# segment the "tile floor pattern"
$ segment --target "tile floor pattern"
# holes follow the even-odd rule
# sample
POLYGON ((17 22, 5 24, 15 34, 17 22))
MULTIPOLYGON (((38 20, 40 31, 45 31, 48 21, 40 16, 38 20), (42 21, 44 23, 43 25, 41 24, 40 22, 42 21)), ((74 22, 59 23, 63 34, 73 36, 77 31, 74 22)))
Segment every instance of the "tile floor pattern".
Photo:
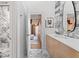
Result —
POLYGON ((43 53, 41 49, 31 49, 29 52, 29 58, 48 58, 49 56, 47 52, 46 51, 44 52, 43 53))

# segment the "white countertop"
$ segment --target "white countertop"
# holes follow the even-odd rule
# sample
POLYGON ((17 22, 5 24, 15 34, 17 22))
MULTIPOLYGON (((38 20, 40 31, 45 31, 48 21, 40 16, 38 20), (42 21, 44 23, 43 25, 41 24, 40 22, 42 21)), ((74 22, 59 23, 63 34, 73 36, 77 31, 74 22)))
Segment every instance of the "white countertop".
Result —
POLYGON ((54 31, 51 30, 47 30, 46 33, 47 31, 47 35, 51 36, 51 37, 56 39, 57 40, 61 42, 74 49, 77 51, 79 51, 79 39, 69 38, 71 37, 66 37, 63 35, 58 35, 52 32, 54 31))

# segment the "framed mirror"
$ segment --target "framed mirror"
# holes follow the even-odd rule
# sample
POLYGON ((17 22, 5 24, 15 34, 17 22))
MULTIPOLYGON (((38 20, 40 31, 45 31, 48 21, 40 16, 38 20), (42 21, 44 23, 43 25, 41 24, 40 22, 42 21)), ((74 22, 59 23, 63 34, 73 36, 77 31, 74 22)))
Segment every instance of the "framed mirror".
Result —
POLYGON ((72 1, 68 2, 65 2, 63 12, 63 27, 65 32, 70 32, 74 31, 75 27, 75 21, 76 23, 75 18, 75 12, 74 8, 73 3, 72 1))

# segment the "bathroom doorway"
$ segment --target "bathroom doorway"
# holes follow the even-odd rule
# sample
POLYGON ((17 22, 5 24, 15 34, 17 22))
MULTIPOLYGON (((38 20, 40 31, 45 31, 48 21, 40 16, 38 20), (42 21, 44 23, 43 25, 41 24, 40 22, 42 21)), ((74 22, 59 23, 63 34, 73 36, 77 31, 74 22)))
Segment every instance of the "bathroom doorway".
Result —
POLYGON ((30 20, 31 32, 30 41, 30 45, 31 49, 41 49, 42 44, 40 43, 42 43, 41 40, 41 14, 32 14, 30 20))
POLYGON ((30 17, 30 19, 28 20, 28 23, 30 24, 28 25, 29 27, 28 27, 28 34, 27 35, 29 36, 27 38, 28 38, 28 43, 29 45, 28 45, 28 53, 27 53, 28 57, 30 57, 30 58, 39 58, 42 57, 42 23, 41 23, 42 20, 41 19, 42 17, 41 14, 29 14, 30 17), (30 26, 29 25, 30 25, 30 26))

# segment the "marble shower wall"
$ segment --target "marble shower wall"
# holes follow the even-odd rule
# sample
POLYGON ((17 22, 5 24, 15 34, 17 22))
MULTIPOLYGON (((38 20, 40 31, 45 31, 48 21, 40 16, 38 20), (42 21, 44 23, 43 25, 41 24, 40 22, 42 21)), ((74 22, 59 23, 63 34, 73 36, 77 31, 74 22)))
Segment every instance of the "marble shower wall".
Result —
POLYGON ((9 6, 7 5, 0 5, 0 58, 4 58, 2 57, 6 58, 4 57, 10 57, 10 51, 11 53, 10 48, 10 43, 11 39, 10 34, 10 17, 9 12, 10 14, 9 10, 9 6))

